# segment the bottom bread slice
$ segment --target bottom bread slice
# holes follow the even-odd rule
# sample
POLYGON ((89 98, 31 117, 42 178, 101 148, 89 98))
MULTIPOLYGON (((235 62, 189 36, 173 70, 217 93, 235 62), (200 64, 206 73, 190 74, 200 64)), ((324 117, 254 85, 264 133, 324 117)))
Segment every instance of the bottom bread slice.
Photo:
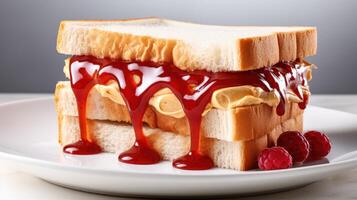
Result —
MULTIPOLYGON (((201 148, 202 152, 210 156, 216 167, 238 170, 242 171, 256 168, 257 164, 257 157, 261 150, 273 144, 282 132, 290 130, 301 130, 303 115, 299 115, 294 118, 289 119, 280 124, 268 133, 261 137, 246 141, 227 141, 209 138, 201 138, 201 148)), ((88 130, 98 144, 102 147, 103 151, 116 153, 118 154, 130 148, 133 144, 135 139, 133 129, 131 125, 102 120, 88 120, 88 130)), ((149 142, 156 151, 159 152, 163 160, 172 160, 185 154, 189 151, 190 143, 190 137, 188 136, 163 131, 159 129, 154 129, 145 127, 144 130, 149 142)), ((73 143, 80 139, 78 117, 58 115, 59 131, 59 140, 62 145, 73 143)))

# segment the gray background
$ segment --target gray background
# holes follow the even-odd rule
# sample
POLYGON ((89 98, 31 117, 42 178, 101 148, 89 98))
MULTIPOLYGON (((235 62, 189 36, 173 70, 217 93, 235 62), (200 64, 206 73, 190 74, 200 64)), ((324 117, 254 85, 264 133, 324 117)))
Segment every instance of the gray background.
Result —
POLYGON ((357 29, 357 1, 349 0, 332 1, 322 0, 244 0, 240 1, 234 0, 218 0, 214 1, 204 0, 178 0, 174 1, 164 0, 132 0, 128 1, 112 0, 64 0, 60 1, 42 0, 0 0, 0 92, 53 92, 55 83, 59 80, 65 80, 62 71, 64 56, 57 54, 55 50, 56 37, 59 21, 65 19, 113 19, 138 17, 155 16, 187 21, 226 25, 312 25, 318 27, 318 55, 308 59, 319 67, 315 72, 311 86, 313 93, 357 93, 357 39, 356 33, 357 29))

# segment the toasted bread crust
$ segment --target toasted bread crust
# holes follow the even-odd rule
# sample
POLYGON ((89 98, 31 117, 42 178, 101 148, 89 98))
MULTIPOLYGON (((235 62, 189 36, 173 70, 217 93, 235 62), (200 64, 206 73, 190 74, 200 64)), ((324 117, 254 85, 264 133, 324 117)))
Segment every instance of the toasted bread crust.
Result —
MULTIPOLYGON (((280 124, 275 127, 269 132, 261 137, 246 141, 227 141, 202 137, 201 146, 201 151, 211 157, 216 167, 238 170, 242 171, 252 169, 257 167, 257 157, 262 150, 270 145, 269 141, 270 135, 280 135, 283 131, 301 129, 301 123, 294 123, 297 121, 302 121, 302 114, 280 124)), ((120 153, 130 148, 134 141, 134 133, 131 126, 114 122, 99 120, 87 120, 88 129, 94 138, 104 151, 120 153)), ((190 144, 189 136, 162 131, 158 129, 144 128, 149 142, 157 152, 158 151, 164 160, 172 160, 188 152, 190 144)), ((59 140, 61 145, 66 145, 77 141, 80 136, 79 132, 78 117, 66 116, 59 115, 58 119, 59 131, 59 140)))
MULTIPOLYGON (((207 52, 205 56, 197 56, 196 48, 186 41, 178 39, 157 38, 149 36, 99 30, 92 26, 96 24, 115 23, 123 24, 128 23, 165 23, 173 26, 188 27, 210 27, 206 25, 200 25, 155 18, 148 18, 144 19, 101 21, 62 21, 60 25, 57 40, 57 52, 70 55, 90 55, 101 58, 106 57, 117 59, 132 61, 138 61, 169 62, 184 70, 204 69, 208 71, 233 71, 257 69, 266 66, 270 66, 280 61, 291 61, 298 58, 302 58, 316 54, 317 46, 317 32, 315 27, 287 27, 283 28, 279 27, 265 27, 267 29, 272 31, 266 31, 260 35, 242 38, 237 38, 235 43, 231 44, 233 49, 221 49, 217 51, 207 52), (212 61, 212 57, 224 60, 231 60, 231 62, 218 62, 212 61), (88 27, 75 26, 80 23, 85 24, 88 27)), ((264 30, 264 27, 233 27, 228 27, 234 29, 251 29, 264 30)), ((211 28, 222 29, 222 26, 211 26, 211 28)))
MULTIPOLYGON (((300 109, 296 103, 287 102, 286 107, 286 113, 282 116, 278 116, 274 107, 271 107, 265 104, 250 106, 239 107, 229 110, 225 110, 213 109, 204 116, 202 126, 202 132, 206 137, 229 141, 243 141, 255 139, 265 135, 277 126, 283 123, 289 119, 295 118, 303 114, 303 110, 300 109)), ((108 98, 101 96, 96 90, 92 90, 89 95, 87 105, 87 118, 94 120, 108 120, 112 121, 130 123, 130 116, 125 106, 117 104, 108 98)), ((144 115, 143 121, 152 128, 159 128, 163 130, 185 135, 189 135, 189 127, 186 118, 176 118, 163 115, 155 110, 153 107, 149 107, 144 115)), ((74 116, 78 116, 75 98, 68 82, 59 82, 56 87, 55 96, 56 108, 58 115, 74 116)), ((299 128, 294 130, 302 131, 302 120, 294 125, 299 128)))

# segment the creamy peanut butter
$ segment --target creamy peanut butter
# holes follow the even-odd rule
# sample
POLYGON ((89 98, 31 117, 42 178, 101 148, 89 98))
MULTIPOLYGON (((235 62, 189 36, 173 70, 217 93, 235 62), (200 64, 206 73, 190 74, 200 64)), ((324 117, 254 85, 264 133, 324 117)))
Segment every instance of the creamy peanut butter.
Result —
MULTIPOLYGON (((246 85, 247 86, 241 86, 218 89, 212 94, 211 103, 207 105, 204 115, 212 108, 223 109, 231 109, 237 107, 255 105, 264 103, 270 106, 277 106, 279 103, 279 95, 275 89, 271 92, 267 92, 258 87, 246 85)), ((162 89, 155 94, 150 100, 149 104, 155 108, 161 114, 177 118, 181 118, 185 116, 185 114, 179 101, 169 89, 162 89)), ((103 97, 106 97, 121 105, 126 105, 119 91, 118 85, 113 80, 106 85, 96 85, 95 88, 103 97)), ((311 80, 312 76, 311 69, 312 65, 303 60, 301 67, 306 67, 306 75, 307 80, 311 80)), ((298 98, 295 93, 288 91, 286 95, 288 100, 297 103, 303 101, 298 98)), ((65 60, 64 72, 67 78, 69 78, 69 59, 65 60)), ((299 86, 304 94, 310 95, 309 88, 306 86, 299 86)))

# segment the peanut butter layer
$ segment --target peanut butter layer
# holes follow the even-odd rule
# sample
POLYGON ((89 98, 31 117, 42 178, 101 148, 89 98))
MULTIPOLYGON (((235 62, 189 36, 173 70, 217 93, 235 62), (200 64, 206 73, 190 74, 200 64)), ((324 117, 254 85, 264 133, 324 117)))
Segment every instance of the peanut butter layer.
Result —
MULTIPOLYGON (((260 88, 248 85, 240 86, 224 88, 218 90, 214 92, 211 99, 211 103, 207 105, 204 115, 211 109, 214 108, 227 110, 232 109, 237 107, 257 105, 262 104, 266 104, 272 107, 276 107, 279 104, 280 98, 278 93, 275 89, 271 92, 267 92, 260 88)), ((176 118, 183 118, 185 114, 178 99, 175 96, 169 89, 162 89, 155 94, 150 100, 149 104, 155 108, 160 114, 176 118)), ((119 91, 118 85, 113 81, 106 85, 96 85, 95 88, 102 96, 110 99, 114 102, 120 105, 126 105, 119 91)), ((300 67, 306 68, 306 76, 307 80, 311 80, 312 76, 311 69, 312 65, 304 61, 302 62, 300 67)), ((296 103, 300 103, 302 100, 297 97, 295 93, 288 91, 286 95, 287 100, 296 103)), ((69 59, 65 59, 65 63, 64 72, 67 78, 69 78, 69 59)), ((299 86, 305 95, 310 95, 308 86, 303 86, 299 86)))

